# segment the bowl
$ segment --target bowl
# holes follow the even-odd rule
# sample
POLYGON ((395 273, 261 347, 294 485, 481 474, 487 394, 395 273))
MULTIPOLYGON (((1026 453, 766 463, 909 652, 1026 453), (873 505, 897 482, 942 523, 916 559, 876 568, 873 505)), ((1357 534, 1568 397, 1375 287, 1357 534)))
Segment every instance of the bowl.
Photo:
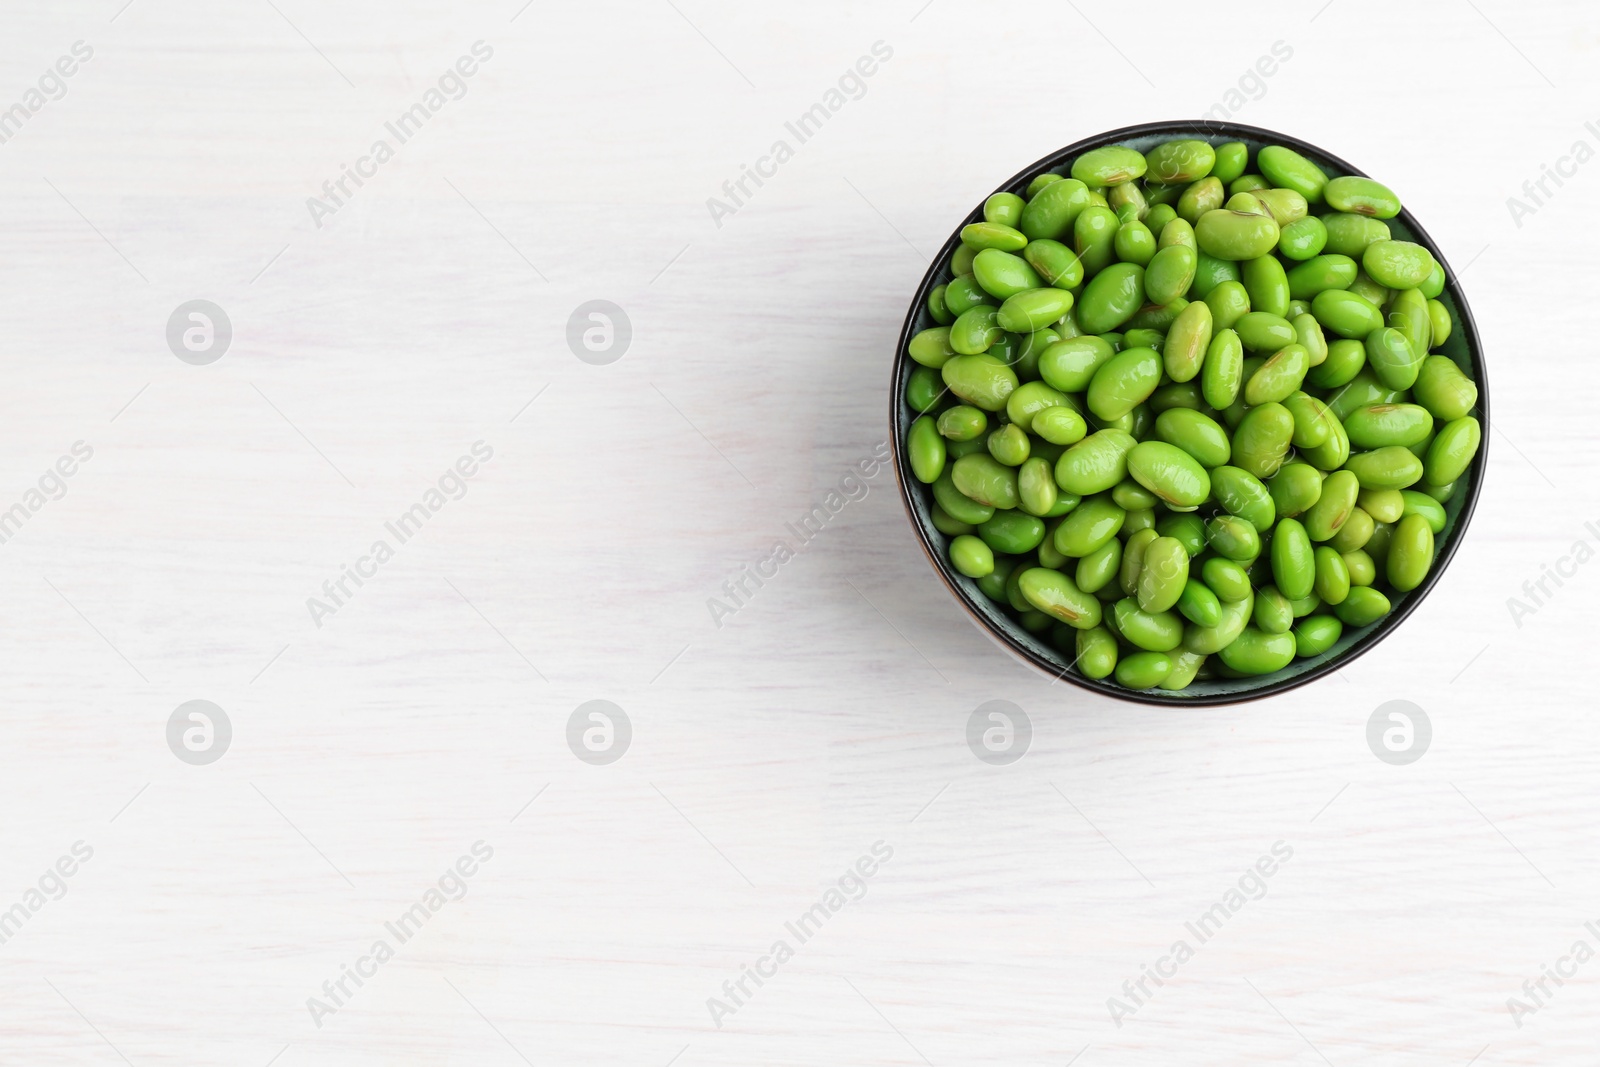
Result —
MULTIPOLYGON (((948 265, 963 225, 982 220, 982 201, 958 224, 918 286, 900 336, 893 363, 890 422, 898 489, 917 539, 932 568, 973 623, 1001 647, 1044 674, 1117 699, 1143 704, 1197 706, 1238 703, 1284 693, 1337 671, 1391 635, 1443 577, 1465 533, 1479 495, 1490 438, 1489 393, 1478 332, 1454 271, 1435 243, 1407 209, 1387 222, 1394 236, 1424 245, 1445 270, 1446 284, 1440 297, 1457 324, 1446 342, 1432 351, 1452 358, 1476 383, 1479 393, 1476 415, 1482 427, 1482 444, 1446 506, 1447 523, 1435 539, 1435 563, 1423 583, 1410 592, 1393 597, 1390 614, 1365 627, 1347 628, 1335 645, 1321 657, 1298 659, 1274 674, 1241 679, 1198 679, 1183 691, 1129 690, 1110 679, 1096 680, 1079 673, 1049 639, 1049 633, 1030 634, 978 589, 976 582, 954 570, 948 560, 949 539, 932 525, 930 489, 913 476, 902 442, 916 414, 903 400, 907 377, 917 365, 907 354, 908 341, 920 330, 936 325, 926 307, 929 291, 952 278, 948 265)), ((1320 147, 1277 132, 1234 123, 1192 120, 1148 123, 1112 130, 1074 143, 1032 163, 995 190, 1022 194, 1033 176, 1056 169, 1064 173, 1081 153, 1108 145, 1126 145, 1145 152, 1161 142, 1177 138, 1199 138, 1216 145, 1239 140, 1250 146, 1252 164, 1259 149, 1270 144, 1286 145, 1319 165, 1331 177, 1367 174, 1320 147)))

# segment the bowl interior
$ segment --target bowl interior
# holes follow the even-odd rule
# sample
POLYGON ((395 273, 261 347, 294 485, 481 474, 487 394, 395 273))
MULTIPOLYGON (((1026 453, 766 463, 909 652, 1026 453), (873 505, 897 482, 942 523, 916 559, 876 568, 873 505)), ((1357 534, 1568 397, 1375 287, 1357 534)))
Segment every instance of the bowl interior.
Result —
MULTIPOLYGON (((1362 628, 1348 628, 1329 652, 1314 659, 1298 659, 1274 674, 1258 678, 1197 680, 1180 692, 1127 690, 1111 681, 1092 680, 1069 668, 1071 659, 1053 647, 1048 634, 1031 635, 979 590, 975 581, 956 572, 948 563, 948 538, 933 527, 928 488, 914 478, 900 444, 915 414, 903 400, 906 380, 916 365, 906 354, 906 344, 917 331, 937 325, 925 307, 929 290, 953 278, 948 266, 962 226, 982 218, 981 202, 954 230, 919 287, 902 333, 895 361, 891 406, 901 493, 930 561, 970 616, 993 639, 1040 670, 1113 697, 1144 703, 1188 706, 1231 703, 1282 693, 1337 669, 1376 644, 1403 621, 1443 574, 1462 536, 1477 500, 1489 439, 1488 390, 1477 331, 1452 269, 1433 241, 1406 210, 1387 222, 1394 237, 1425 245, 1445 269, 1446 286, 1439 298, 1450 311, 1455 325, 1447 342, 1431 351, 1453 359, 1479 387, 1479 402, 1474 413, 1482 425, 1483 444, 1446 507, 1447 525, 1435 539, 1435 563, 1422 586, 1392 599, 1393 609, 1382 620, 1362 628)), ((1033 164, 997 190, 1021 194, 1032 177, 1044 171, 1065 172, 1078 154, 1096 147, 1118 143, 1144 151, 1173 138, 1199 138, 1215 145, 1238 140, 1250 146, 1252 165, 1259 149, 1271 144, 1286 145, 1320 165, 1330 177, 1365 173, 1323 150, 1292 137, 1252 127, 1219 122, 1181 121, 1149 124, 1108 132, 1065 148, 1033 164)))

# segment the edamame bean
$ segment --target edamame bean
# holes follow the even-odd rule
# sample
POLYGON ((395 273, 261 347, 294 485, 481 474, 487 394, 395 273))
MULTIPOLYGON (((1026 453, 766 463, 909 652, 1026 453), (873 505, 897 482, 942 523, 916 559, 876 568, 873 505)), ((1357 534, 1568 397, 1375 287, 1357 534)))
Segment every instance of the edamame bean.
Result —
POLYGON ((1442 503, 1424 493, 1411 490, 1401 490, 1402 506, 1402 518, 1416 515, 1422 517, 1427 523, 1432 533, 1436 535, 1442 532, 1447 522, 1447 513, 1442 503))
POLYGON ((1234 327, 1245 348, 1255 351, 1276 352, 1291 344, 1297 343, 1297 336, 1292 324, 1282 316, 1266 312, 1252 311, 1242 316, 1234 327))
POLYGON ((949 342, 950 327, 934 327, 920 331, 908 342, 907 352, 912 358, 924 366, 936 370, 941 369, 947 361, 956 354, 949 342))
POLYGON ((1452 321, 1449 311, 1440 301, 1431 299, 1426 303, 1431 327, 1431 342, 1434 347, 1442 346, 1450 337, 1452 329, 1452 321))
POLYGON ((1084 438, 1087 432, 1087 424, 1081 415, 1070 407, 1064 406, 1047 408, 1035 414, 1032 418, 1031 431, 1049 443, 1065 446, 1074 444, 1084 438))
POLYGON ((1411 389, 1420 370, 1423 354, 1415 351, 1403 333, 1394 327, 1385 327, 1368 333, 1365 343, 1367 362, 1379 382, 1386 387, 1397 391, 1411 389))
POLYGON ((1409 446, 1425 440, 1433 431, 1434 419, 1427 409, 1417 404, 1393 403, 1365 405, 1354 410, 1344 419, 1344 426, 1353 448, 1370 449, 1391 445, 1409 446))
POLYGON ((1387 446, 1373 450, 1352 454, 1346 462, 1345 469, 1354 473, 1363 488, 1374 489, 1396 489, 1407 488, 1414 484, 1424 475, 1424 464, 1411 452, 1402 446, 1387 446))
POLYGON ((1115 537, 1126 519, 1126 512, 1103 494, 1086 499, 1063 519, 1057 527, 1053 538, 1056 549, 1067 557, 1078 558, 1090 554, 1115 537))
MULTIPOLYGON (((1481 442, 1481 426, 1476 418, 1468 416, 1445 423, 1428 449, 1425 467, 1425 477, 1429 485, 1440 486, 1453 483, 1464 473, 1476 454, 1481 442)), ((1404 488, 1413 483, 1409 482, 1396 488, 1404 488)))
POLYGON ((1147 267, 1157 250, 1156 238, 1144 222, 1134 220, 1124 223, 1118 228, 1113 241, 1113 249, 1118 260, 1147 267))
POLYGON ((1151 302, 1166 305, 1187 292, 1194 278, 1197 265, 1197 252, 1185 244, 1173 244, 1162 248, 1151 258, 1144 274, 1143 282, 1145 293, 1151 302))
POLYGON ((1212 517, 1206 524, 1207 542, 1210 548, 1220 556, 1238 563, 1248 563, 1260 556, 1261 546, 1260 537, 1253 525, 1241 517, 1225 514, 1212 517))
POLYGON ((1247 675, 1259 675, 1268 674, 1286 667, 1294 658, 1297 646, 1294 636, 1288 632, 1269 634, 1254 627, 1246 626, 1235 640, 1221 649, 1218 657, 1231 669, 1247 675))
POLYGON ((1303 658, 1310 658, 1322 655, 1331 649, 1342 634, 1343 625, 1337 617, 1326 615, 1316 615, 1303 620, 1296 625, 1293 632, 1296 644, 1296 655, 1303 658))
POLYGON ((1313 589, 1322 602, 1332 606, 1342 603, 1348 595, 1351 584, 1349 571, 1342 556, 1332 548, 1324 545, 1314 548, 1315 579, 1313 589))
POLYGON ((1267 254, 1276 246, 1280 233, 1279 226, 1270 215, 1248 213, 1225 209, 1218 209, 1204 213, 1194 227, 1194 234, 1200 250, 1217 259, 1240 261, 1258 258, 1267 254))
POLYGON ((1430 252, 1423 246, 1407 241, 1388 240, 1373 242, 1363 252, 1362 265, 1367 274, 1380 285, 1392 289, 1404 290, 1418 287, 1431 276, 1435 262, 1430 252))
POLYGON ((944 391, 940 375, 930 367, 918 366, 908 375, 904 396, 907 403, 913 410, 925 414, 931 413, 939 404, 944 391))
POLYGON ((1236 429, 1232 441, 1232 464, 1261 479, 1271 478, 1281 465, 1290 448, 1294 429, 1294 418, 1282 404, 1269 401, 1248 410, 1236 429))
POLYGON ((1103 420, 1115 420, 1127 414, 1151 395, 1160 381, 1163 367, 1161 356, 1152 348, 1129 348, 1117 354, 1097 371, 1087 390, 1087 405, 1094 415, 1103 420))
POLYGON ((1210 307, 1202 301, 1193 301, 1180 312, 1167 333, 1163 349, 1163 361, 1167 376, 1177 383, 1190 382, 1199 372, 1212 339, 1212 317, 1210 307))
POLYGON ((946 459, 946 447, 933 419, 925 415, 913 421, 907 435, 907 455, 915 477, 924 484, 932 484, 943 472, 946 459))
POLYGON ((1118 664, 1118 646, 1115 638, 1103 625, 1076 630, 1075 661, 1085 676, 1094 679, 1102 679, 1111 675, 1118 664))
POLYGON ((1174 509, 1191 510, 1209 498, 1211 489, 1209 476, 1197 461, 1185 451, 1167 442, 1147 440, 1136 444, 1126 455, 1127 473, 1174 509))
POLYGON ((1074 178, 1057 180, 1033 192, 1021 213, 1017 227, 1030 240, 1047 239, 1058 241, 1071 232, 1073 224, 1080 213, 1091 205, 1089 190, 1083 182, 1074 178))
POLYGON ((1275 587, 1268 584, 1256 593, 1252 618, 1253 624, 1265 633, 1280 634, 1289 631, 1295 617, 1292 602, 1275 587))
POLYGON ((1102 613, 1100 602, 1094 597, 1078 589, 1068 576, 1058 571, 1040 567, 1023 570, 1017 582, 1021 594, 1033 608, 1075 628, 1085 629, 1100 625, 1102 613))
POLYGON ((1414 514, 1403 517, 1393 528, 1386 561, 1386 576, 1391 586, 1399 592, 1408 592, 1421 584, 1431 569, 1434 553, 1434 535, 1426 517, 1414 514))
POLYGON ((1135 646, 1148 651, 1166 652, 1177 648, 1182 641, 1184 627, 1182 618, 1172 611, 1144 612, 1132 596, 1117 601, 1113 607, 1116 628, 1119 634, 1135 646))
POLYGON ((1415 399, 1438 420, 1449 422, 1466 416, 1476 405, 1478 397, 1477 387, 1450 358, 1439 355, 1430 355, 1423 361, 1413 388, 1415 399))
POLYGON ((1043 278, 1023 257, 993 248, 986 248, 976 255, 973 265, 974 270, 973 277, 988 294, 1001 300, 1045 285, 1043 278))
POLYGON ((962 574, 971 578, 981 578, 991 573, 994 569, 994 557, 991 547, 979 538, 968 534, 964 534, 953 538, 949 548, 949 554, 952 565, 962 574))
POLYGON ((1310 540, 1303 525, 1294 518, 1279 519, 1273 535, 1270 548, 1273 578, 1278 588, 1290 599, 1301 599, 1312 591, 1315 573, 1313 552, 1310 540))
POLYGON ((1309 215, 1280 228, 1278 252, 1287 259, 1298 262, 1312 259, 1324 250, 1328 240, 1327 228, 1319 217, 1309 215))
POLYGON ((1086 333, 1101 334, 1113 330, 1127 322, 1142 306, 1144 299, 1144 269, 1133 263, 1116 263, 1106 267, 1088 281, 1077 309, 1077 322, 1086 333))
POLYGON ((1324 328, 1344 338, 1363 338, 1383 326, 1383 317, 1380 309, 1356 293, 1343 289, 1330 289, 1316 294, 1311 300, 1311 313, 1324 328))
POLYGON ((1009 192, 1002 191, 992 195, 984 202, 983 213, 985 221, 1012 227, 1016 227, 1026 203, 1023 198, 1009 192))
POLYGON ((1333 606, 1334 613, 1343 624, 1355 627, 1366 626, 1388 614, 1392 604, 1382 592, 1370 586, 1353 586, 1345 600, 1339 604, 1333 606))
POLYGON ((979 355, 1001 340, 1004 332, 997 322, 997 308, 989 305, 979 305, 970 308, 960 314, 948 330, 948 345, 954 352, 964 355, 979 355))
POLYGON ((988 451, 993 458, 1006 466, 1018 467, 1029 457, 1031 446, 1029 437, 1020 427, 1013 423, 1008 423, 990 432, 986 442, 988 451))
POLYGON ((1152 614, 1166 612, 1177 604, 1185 589, 1189 572, 1189 556, 1180 542, 1175 538, 1159 536, 1146 547, 1137 584, 1137 601, 1142 611, 1152 614))
POLYGON ((992 412, 1001 411, 1019 383, 1016 374, 1007 364, 988 354, 957 355, 945 363, 941 369, 943 380, 952 393, 973 406, 992 412))
POLYGON ((1341 338, 1329 344, 1327 357, 1322 364, 1315 366, 1308 372, 1307 381, 1315 387, 1325 389, 1336 388, 1347 384, 1364 368, 1366 361, 1365 347, 1362 341, 1341 338))
MULTIPOLYGON (((958 458, 951 467, 951 475, 955 487, 961 494, 978 503, 1002 510, 1018 507, 1017 476, 1015 469, 1002 464, 986 453, 976 453, 958 458)), ((977 522, 986 521, 987 517, 971 521, 977 522)), ((946 505, 953 515, 961 516, 946 505)))
POLYGON ((1098 549, 1079 559, 1075 571, 1075 583, 1085 593, 1097 593, 1119 575, 1123 543, 1113 538, 1098 549))
POLYGON ((1322 473, 1315 468, 1303 462, 1290 462, 1283 465, 1279 470, 1266 484, 1279 517, 1292 517, 1299 516, 1317 503, 1322 492, 1322 473))
POLYGON ((1324 197, 1329 206, 1338 212, 1352 213, 1387 220, 1397 215, 1401 208, 1399 198, 1386 186, 1367 178, 1350 176, 1331 179, 1324 188, 1324 197))
POLYGON ((1078 213, 1072 227, 1074 251, 1079 258, 1087 274, 1095 274, 1111 263, 1114 257, 1114 246, 1116 231, 1121 227, 1121 221, 1114 212, 1102 205, 1091 204, 1078 213))
POLYGON ((1059 491, 1050 461, 1036 456, 1027 459, 1019 466, 1017 475, 1019 507, 1028 514, 1041 517, 1049 515, 1054 508, 1059 497, 1059 491))
POLYGON ((1131 148, 1113 145, 1090 150, 1079 156, 1074 162, 1071 169, 1072 176, 1092 188, 1099 188, 1131 181, 1143 176, 1147 169, 1147 160, 1142 154, 1131 148))
POLYGON ((962 243, 975 250, 994 248, 1006 251, 1018 251, 1026 246, 1028 239, 1022 232, 1008 225, 989 222, 981 222, 968 225, 962 229, 960 237, 962 243))
POLYGON ((1347 470, 1338 470, 1330 474, 1322 481, 1320 493, 1314 504, 1305 512, 1304 525, 1311 541, 1324 542, 1335 537, 1355 511, 1360 487, 1355 474, 1347 470))
POLYGON ((1156 437, 1183 450, 1205 468, 1215 468, 1227 463, 1231 454, 1231 443, 1227 433, 1213 418, 1197 410, 1186 407, 1174 407, 1159 414, 1155 421, 1154 432, 1156 437))
POLYGON ((1063 289, 1075 289, 1083 282, 1084 270, 1081 261, 1075 252, 1057 240, 1046 238, 1037 238, 1030 241, 1022 253, 1022 258, 1048 285, 1063 289))
POLYGON ((1109 490, 1127 476, 1127 455, 1138 442, 1133 436, 1121 430, 1107 428, 1086 437, 1066 450, 1057 461, 1054 473, 1059 488, 1082 497, 1109 490))
POLYGON ((1241 277, 1250 298, 1252 309, 1281 317, 1286 316, 1290 300, 1289 286, 1285 270, 1277 258, 1271 254, 1245 261, 1241 266, 1241 277))
POLYGON ((1173 670, 1173 660, 1163 652, 1141 651, 1122 658, 1116 665, 1115 674, 1117 682, 1124 687, 1133 690, 1146 690, 1161 684, 1173 670))
POLYGON ((977 535, 995 551, 1016 555, 1028 552, 1039 546, 1045 535, 1045 524, 1042 518, 1016 510, 998 511, 989 519, 977 527, 977 535))
POLYGON ((1299 194, 1310 204, 1322 203, 1323 192, 1329 180, 1325 172, 1313 162, 1291 149, 1282 146, 1272 145, 1263 148, 1257 155, 1257 162, 1261 172, 1275 186, 1292 190, 1299 194))
POLYGON ((1352 587, 1359 586, 1371 586, 1376 579, 1376 567, 1372 557, 1360 548, 1350 551, 1341 553, 1341 558, 1345 563, 1349 574, 1352 587))
POLYGON ((1241 341, 1234 329, 1220 328, 1214 335, 1201 369, 1202 392, 1206 403, 1218 411, 1232 406, 1242 388, 1244 355, 1241 341))
POLYGON ((947 409, 938 416, 936 426, 939 434, 952 441, 970 441, 984 434, 987 430, 987 417, 983 411, 970 405, 958 405, 947 409))
POLYGON ((1192 224, 1207 211, 1222 208, 1225 197, 1225 191, 1221 182, 1211 176, 1192 183, 1178 199, 1176 207, 1177 216, 1192 224))
POLYGON ((1328 235, 1326 251, 1347 256, 1358 261, 1368 246, 1377 241, 1390 239, 1391 232, 1387 224, 1377 219, 1360 214, 1332 213, 1321 218, 1328 235))
POLYGON ((1297 299, 1312 300, 1320 293, 1331 290, 1344 290, 1355 280, 1358 270, 1356 262, 1349 257, 1337 254, 1315 255, 1286 273, 1290 295, 1297 299))
POLYGON ((1240 281, 1228 280, 1220 283, 1205 296, 1205 301, 1212 311, 1214 328, 1220 330, 1234 328, 1240 319, 1250 311, 1248 292, 1240 281))
POLYGON ((1262 364, 1246 383, 1244 394, 1246 403, 1253 406, 1285 400, 1299 389, 1309 368, 1309 355, 1305 347, 1297 343, 1290 343, 1279 350, 1262 364))
POLYGON ((1004 330, 1021 333, 1042 329, 1059 320, 1073 307, 1073 294, 1065 290, 1050 287, 1033 289, 1007 297, 996 314, 996 322, 1004 330))

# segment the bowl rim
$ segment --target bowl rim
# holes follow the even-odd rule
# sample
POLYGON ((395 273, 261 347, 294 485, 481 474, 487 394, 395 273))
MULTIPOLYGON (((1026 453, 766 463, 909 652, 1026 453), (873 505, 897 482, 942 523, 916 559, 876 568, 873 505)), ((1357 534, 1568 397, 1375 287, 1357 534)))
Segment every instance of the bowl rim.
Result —
MULTIPOLYGON (((1445 290, 1453 299, 1478 391, 1479 450, 1462 477, 1468 480, 1450 540, 1437 550, 1430 573, 1402 602, 1342 654, 1292 677, 1268 682, 1242 691, 1188 696, 1127 689, 1107 679, 1092 679, 1068 667, 1064 670, 1008 634, 995 629, 979 611, 968 591, 954 579, 952 568, 917 515, 912 495, 924 487, 912 474, 901 440, 905 406, 901 385, 908 359, 907 347, 931 289, 936 286, 965 225, 982 219, 983 201, 966 216, 940 248, 918 286, 899 335, 891 370, 889 405, 889 436, 899 497, 925 557, 969 620, 995 643, 1041 673, 1125 702, 1176 709, 1240 704, 1286 693, 1344 668, 1381 642, 1415 610, 1443 575, 1465 536, 1482 488, 1490 439, 1489 386, 1480 335, 1458 278, 1432 238, 1404 206, 1397 217, 1445 269, 1445 290)), ((1019 191, 1033 176, 1058 167, 1089 150, 1154 135, 1249 139, 1282 145, 1332 165, 1345 176, 1369 177, 1365 172, 1316 144, 1272 130, 1226 121, 1191 119, 1145 122, 1095 134, 1050 153, 1028 165, 993 191, 1019 191)))

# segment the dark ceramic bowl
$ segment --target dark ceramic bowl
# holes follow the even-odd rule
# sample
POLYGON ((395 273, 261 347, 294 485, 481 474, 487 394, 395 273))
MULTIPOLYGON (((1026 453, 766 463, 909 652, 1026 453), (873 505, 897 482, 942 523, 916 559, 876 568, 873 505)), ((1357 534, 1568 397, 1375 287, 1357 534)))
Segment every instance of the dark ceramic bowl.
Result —
MULTIPOLYGON (((1447 281, 1440 299, 1452 313, 1456 326, 1446 343, 1435 350, 1460 364, 1479 387, 1477 416, 1482 426, 1482 445, 1447 506, 1447 526, 1435 539, 1435 562, 1425 581, 1413 591, 1393 598, 1392 612, 1371 626, 1347 630, 1327 655, 1296 661, 1279 672, 1255 678, 1198 680, 1180 692, 1128 690, 1110 680, 1093 680, 1079 673, 1049 640, 1049 633, 1033 636, 979 591, 975 582, 955 571, 948 561, 948 539, 931 525, 931 490, 912 475, 902 444, 915 413, 903 400, 907 378, 916 365, 907 354, 907 343, 918 331, 936 325, 926 309, 928 291, 952 278, 948 265, 963 225, 982 220, 982 203, 957 225, 917 289, 901 333, 893 364, 890 420, 898 487, 918 540, 933 569, 974 624, 1006 650, 1046 674, 1112 697, 1145 704, 1189 706, 1237 703, 1287 692, 1339 669, 1393 633, 1442 578, 1464 534, 1478 498, 1485 468, 1490 431, 1488 388, 1478 331, 1455 274, 1437 246, 1407 210, 1388 222, 1394 236, 1425 245, 1445 270, 1447 281)), ((1021 194, 1033 176, 1050 169, 1065 172, 1080 153, 1107 145, 1122 144, 1144 151, 1173 138, 1200 138, 1215 144, 1242 140, 1255 153, 1270 143, 1288 146, 1317 163, 1331 177, 1366 174, 1316 145, 1271 131, 1232 123, 1193 120, 1143 124, 1106 132, 1072 144, 1031 164, 995 190, 1021 194)))

